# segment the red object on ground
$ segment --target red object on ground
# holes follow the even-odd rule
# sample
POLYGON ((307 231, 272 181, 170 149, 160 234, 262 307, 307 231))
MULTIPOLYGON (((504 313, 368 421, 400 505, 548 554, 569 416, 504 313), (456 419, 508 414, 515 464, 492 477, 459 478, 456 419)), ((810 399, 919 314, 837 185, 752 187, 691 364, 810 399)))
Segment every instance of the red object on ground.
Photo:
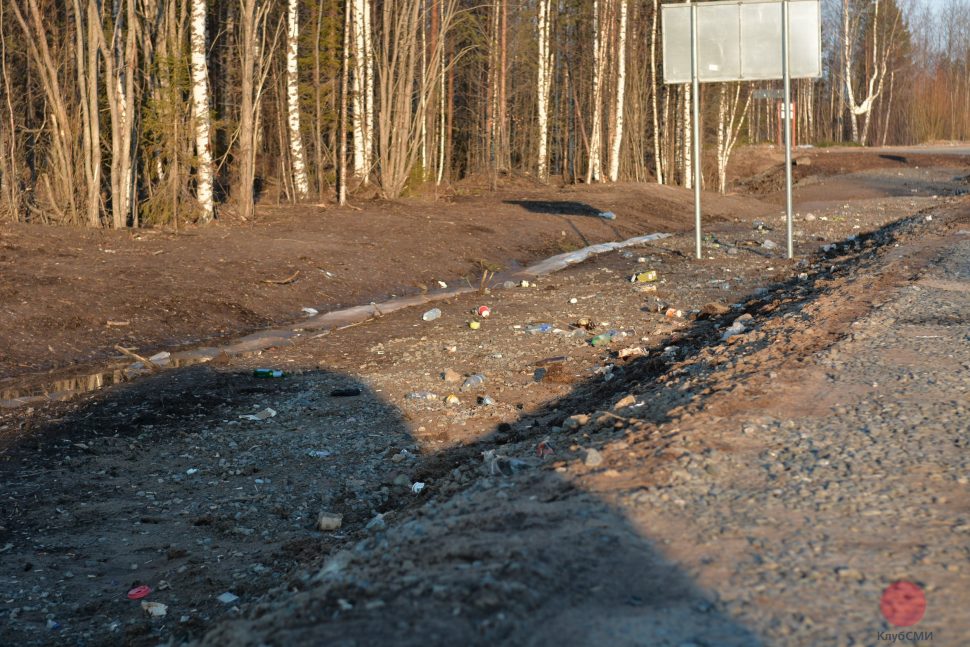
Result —
POLYGON ((896 626, 907 627, 917 624, 923 618, 926 608, 926 600, 925 595, 921 587, 914 583, 906 581, 892 582, 884 591, 880 603, 880 609, 887 621, 896 626))
POLYGON ((487 318, 490 314, 490 310, 489 306, 483 305, 478 308, 478 315, 482 317, 487 318))
POLYGON ((139 600, 148 596, 152 591, 151 587, 145 585, 141 585, 131 589, 127 594, 128 599, 135 600, 139 600))

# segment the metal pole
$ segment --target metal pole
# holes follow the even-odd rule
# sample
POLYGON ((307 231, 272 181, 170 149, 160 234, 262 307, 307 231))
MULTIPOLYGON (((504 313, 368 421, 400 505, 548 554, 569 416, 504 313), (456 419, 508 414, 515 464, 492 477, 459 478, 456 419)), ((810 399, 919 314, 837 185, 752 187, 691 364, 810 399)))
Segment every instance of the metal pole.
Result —
POLYGON ((692 119, 693 145, 695 222, 695 235, 696 257, 702 259, 701 188, 702 179, 701 172, 701 149, 699 119, 699 100, 698 58, 697 27, 697 9, 696 4, 691 3, 691 53, 692 75, 692 105, 693 115, 692 119))
POLYGON ((786 198, 787 252, 789 260, 793 258, 793 209, 792 186, 792 118, 790 68, 789 53, 790 44, 789 23, 789 0, 782 0, 782 59, 783 63, 785 132, 784 142, 786 155, 786 198))

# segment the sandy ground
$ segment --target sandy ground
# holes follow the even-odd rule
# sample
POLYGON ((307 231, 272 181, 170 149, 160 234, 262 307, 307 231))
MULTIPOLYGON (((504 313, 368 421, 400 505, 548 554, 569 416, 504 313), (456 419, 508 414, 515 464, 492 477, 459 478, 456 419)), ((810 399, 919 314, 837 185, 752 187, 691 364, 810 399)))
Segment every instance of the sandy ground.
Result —
POLYGON ((879 594, 895 578, 916 581, 928 592, 928 612, 919 629, 934 632, 933 644, 967 644, 968 506, 966 426, 968 203, 959 197, 968 167, 857 170, 833 181, 873 192, 862 199, 808 199, 818 185, 809 181, 796 224, 796 263, 782 258, 784 228, 777 209, 755 201, 711 224, 703 261, 694 261, 689 231, 641 248, 606 255, 524 287, 492 289, 442 303, 442 317, 429 323, 410 310, 249 357, 230 357, 59 403, 1 412, 3 494, 0 525, 0 643, 154 644, 199 640, 209 644, 649 644, 653 645, 876 644, 891 627, 879 613, 879 594), (166 616, 153 618, 125 594, 139 583, 154 589, 146 600, 166 605, 166 616), (256 379, 253 368, 284 369, 282 380, 256 379), (657 283, 630 283, 631 274, 656 269, 657 283), (608 330, 619 333, 604 347, 589 342, 608 330), (493 310, 486 320, 471 313, 484 303, 493 310), (257 421, 240 418, 269 410, 276 414, 257 421), (341 521, 320 530, 320 515, 341 521), (722 339, 740 316, 738 334, 722 339), (462 385, 480 373, 482 385, 462 385))

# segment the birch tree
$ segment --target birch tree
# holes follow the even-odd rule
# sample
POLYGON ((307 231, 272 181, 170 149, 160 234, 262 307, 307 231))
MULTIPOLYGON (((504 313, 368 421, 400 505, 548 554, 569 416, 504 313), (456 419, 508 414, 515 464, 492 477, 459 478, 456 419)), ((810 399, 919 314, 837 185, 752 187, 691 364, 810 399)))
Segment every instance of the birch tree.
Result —
POLYGON ((887 31, 880 21, 880 10, 881 0, 872 0, 871 10, 851 5, 851 0, 843 0, 842 10, 843 26, 842 52, 844 68, 845 98, 849 113, 853 141, 865 145, 875 103, 882 93, 888 65, 900 19, 898 10, 887 31), (863 66, 863 77, 860 81, 865 90, 865 96, 857 98, 855 87, 855 79, 857 42, 866 30, 871 37, 871 64, 863 66), (859 117, 863 117, 863 125, 860 131, 859 124, 859 117), (862 29, 868 25, 868 30, 862 29))
POLYGON ((727 83, 721 83, 719 90, 718 125, 717 130, 717 153, 718 187, 719 192, 723 194, 726 192, 727 181, 726 176, 729 159, 736 142, 751 100, 751 95, 748 91, 743 108, 739 108, 742 89, 741 83, 733 83, 733 97, 727 83))
POLYGON ((303 148, 300 115, 300 105, 298 48, 300 32, 299 25, 299 0, 288 0, 288 18, 286 64, 287 105, 290 152, 292 163, 293 181, 297 199, 305 199, 309 193, 309 185, 303 148))
POLYGON ((552 57, 550 47, 550 25, 551 19, 550 10, 551 0, 538 0, 538 77, 537 81, 538 127, 537 153, 538 165, 538 178, 544 182, 548 180, 548 134, 549 110, 548 106, 551 83, 552 57))
POLYGON ((592 111, 592 119, 589 149, 588 167, 586 177, 587 184, 602 180, 602 112, 605 65, 605 40, 603 30, 603 26, 605 22, 602 18, 600 8, 600 0, 593 0, 593 71, 591 107, 592 111))
POLYGON ((609 179, 612 183, 619 179, 619 171, 621 147, 623 137, 624 119, 624 101, 626 78, 626 50, 627 28, 627 0, 619 0, 620 6, 620 21, 617 52, 618 56, 617 71, 617 85, 615 95, 612 141, 609 170, 609 179))
POLYGON ((196 196, 202 212, 201 222, 209 222, 214 216, 212 152, 210 142, 210 127, 209 87, 207 53, 206 0, 191 0, 190 40, 191 44, 191 74, 196 156, 196 196))

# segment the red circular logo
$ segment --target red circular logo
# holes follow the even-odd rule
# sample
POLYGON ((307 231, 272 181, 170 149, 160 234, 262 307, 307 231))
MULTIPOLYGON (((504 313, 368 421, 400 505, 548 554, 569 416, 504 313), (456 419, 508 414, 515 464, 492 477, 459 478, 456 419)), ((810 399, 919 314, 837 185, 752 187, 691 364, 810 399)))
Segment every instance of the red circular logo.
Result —
POLYGON ((907 581, 892 582, 884 591, 880 603, 880 610, 888 622, 899 627, 908 627, 916 624, 923 618, 926 608, 926 599, 922 588, 917 584, 907 581))

